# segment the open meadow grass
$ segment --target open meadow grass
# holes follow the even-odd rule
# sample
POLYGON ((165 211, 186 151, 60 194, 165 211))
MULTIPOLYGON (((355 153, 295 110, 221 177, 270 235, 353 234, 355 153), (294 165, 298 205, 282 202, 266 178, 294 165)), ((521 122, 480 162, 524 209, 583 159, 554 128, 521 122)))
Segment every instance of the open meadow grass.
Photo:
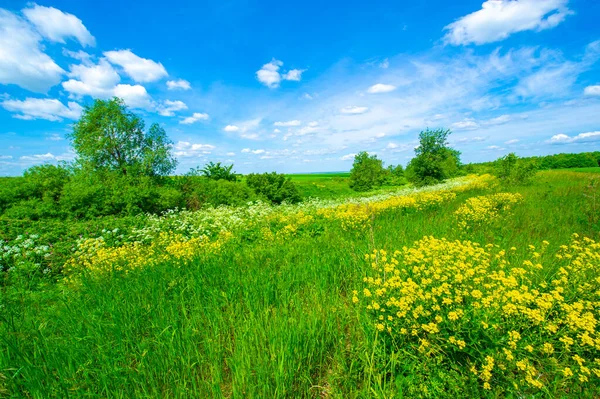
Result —
POLYGON ((291 174, 287 175, 295 184, 300 194, 304 198, 309 198, 330 199, 346 197, 361 197, 367 195, 375 195, 388 192, 397 191, 397 186, 390 185, 388 186, 384 185, 371 190, 367 193, 355 191, 349 187, 350 177, 350 172, 331 172, 329 173, 299 174, 291 174))
POLYGON ((600 167, 588 167, 584 168, 580 168, 562 169, 565 171, 581 172, 586 173, 600 173, 600 167))
MULTIPOLYGON (((0 397, 198 398, 596 398, 600 396, 600 243, 600 204, 595 175, 575 172, 539 172, 530 186, 501 187, 491 176, 473 177, 423 190, 407 189, 375 196, 276 207, 259 205, 243 209, 221 208, 217 211, 177 212, 149 219, 126 235, 106 230, 102 238, 85 237, 73 244, 72 255, 62 271, 4 273, 0 302, 0 397)), ((321 177, 331 187, 338 177, 321 177)))

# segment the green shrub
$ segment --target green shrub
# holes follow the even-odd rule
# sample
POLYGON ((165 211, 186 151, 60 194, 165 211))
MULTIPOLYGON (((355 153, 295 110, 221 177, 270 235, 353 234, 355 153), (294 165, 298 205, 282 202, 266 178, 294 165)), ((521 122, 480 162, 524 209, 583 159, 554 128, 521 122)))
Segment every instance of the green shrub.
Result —
POLYGON ((524 159, 520 158, 513 153, 512 153, 500 158, 496 162, 495 175, 499 177, 502 182, 507 185, 523 185, 530 184, 538 169, 538 163, 533 159, 524 159))
POLYGON ((188 176, 179 179, 178 183, 184 199, 184 207, 195 210, 207 205, 217 206, 222 205, 240 206, 257 198, 254 192, 246 185, 241 182, 236 182, 225 180, 214 180, 201 176, 188 176))
POLYGON ((214 163, 211 161, 202 168, 196 168, 190 170, 187 175, 194 176, 203 176, 213 180, 225 180, 234 182, 238 179, 234 171, 232 171, 233 165, 221 165, 221 162, 214 163))
POLYGON ((279 204, 283 202, 296 203, 302 201, 295 184, 283 174, 278 174, 275 172, 269 173, 255 174, 253 173, 246 176, 246 183, 256 194, 265 198, 275 204, 279 204))

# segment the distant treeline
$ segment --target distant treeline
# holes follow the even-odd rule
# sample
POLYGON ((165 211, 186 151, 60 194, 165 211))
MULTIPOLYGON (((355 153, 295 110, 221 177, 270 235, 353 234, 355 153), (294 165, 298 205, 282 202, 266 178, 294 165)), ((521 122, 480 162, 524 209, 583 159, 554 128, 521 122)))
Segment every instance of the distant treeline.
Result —
MULTIPOLYGON (((595 152, 573 153, 563 153, 552 155, 542 156, 522 157, 520 160, 533 163, 538 170, 563 169, 577 168, 600 167, 600 150, 595 152)), ((488 162, 464 164, 464 169, 469 173, 488 173, 497 168, 498 160, 488 162)))

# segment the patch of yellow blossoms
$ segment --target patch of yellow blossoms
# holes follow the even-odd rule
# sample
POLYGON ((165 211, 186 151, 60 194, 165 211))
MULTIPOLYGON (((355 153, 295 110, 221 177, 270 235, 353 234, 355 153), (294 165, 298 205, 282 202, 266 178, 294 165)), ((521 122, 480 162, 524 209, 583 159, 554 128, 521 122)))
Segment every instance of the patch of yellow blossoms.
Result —
POLYGON ((475 227, 494 223, 503 215, 510 211, 512 206, 522 201, 523 197, 518 193, 497 193, 495 194, 473 197, 466 200, 464 204, 459 207, 455 213, 459 227, 464 230, 469 230, 475 227))
POLYGON ((345 230, 360 230, 365 228, 368 224, 369 219, 379 214, 389 210, 417 211, 438 206, 448 201, 452 200, 457 196, 454 192, 447 190, 440 190, 436 191, 430 191, 418 192, 414 194, 389 198, 381 201, 367 203, 353 204, 343 204, 333 208, 318 209, 317 214, 323 216, 327 219, 331 219, 340 221, 342 226, 345 230))
POLYGON ((173 260, 183 261, 190 260, 201 254, 218 252, 223 245, 232 238, 232 234, 224 231, 213 241, 204 236, 186 239, 183 235, 162 232, 149 244, 144 244, 139 242, 127 243, 117 247, 107 247, 103 239, 88 239, 79 244, 74 256, 65 265, 63 271, 67 282, 77 282, 77 276, 82 272, 89 272, 96 276, 100 276, 116 272, 128 273, 134 270, 173 260))
POLYGON ((413 245, 391 253, 379 249, 364 257, 372 266, 372 274, 364 279, 362 292, 354 291, 353 301, 363 308, 376 329, 391 348, 400 348, 427 356, 442 357, 456 368, 468 370, 478 377, 485 389, 491 389, 494 384, 505 386, 510 384, 522 390, 540 390, 549 381, 569 386, 594 382, 590 387, 600 385, 600 336, 598 327, 600 312, 600 243, 575 235, 569 246, 565 245, 553 256, 546 254, 547 242, 537 251, 532 245, 527 251, 532 255, 524 260, 516 255, 515 249, 506 251, 490 244, 484 247, 471 241, 454 241, 425 237, 413 245))

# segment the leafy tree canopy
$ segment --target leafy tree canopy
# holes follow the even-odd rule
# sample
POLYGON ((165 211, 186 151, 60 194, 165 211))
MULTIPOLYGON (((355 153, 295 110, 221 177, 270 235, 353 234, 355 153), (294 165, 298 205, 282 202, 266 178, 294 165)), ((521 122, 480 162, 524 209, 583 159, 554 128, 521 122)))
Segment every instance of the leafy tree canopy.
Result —
POLYGON ((447 140, 452 131, 443 129, 431 130, 427 129, 419 134, 419 145, 415 150, 415 156, 408 165, 406 171, 406 175, 407 179, 417 186, 435 184, 443 181, 451 177, 458 175, 460 166, 460 152, 449 147, 447 140))
POLYGON ((157 124, 152 124, 149 130, 145 132, 145 123, 141 118, 129 110, 123 101, 116 97, 109 100, 95 100, 92 106, 87 106, 80 119, 74 126, 73 132, 69 135, 74 149, 78 156, 79 162, 90 165, 94 169, 106 169, 119 171, 124 175, 138 174, 149 176, 166 176, 176 168, 177 163, 171 152, 172 143, 168 138, 164 129, 157 124))
POLYGON ((376 155, 369 155, 366 151, 362 151, 355 156, 353 165, 350 176, 350 187, 356 191, 367 191, 371 189, 375 186, 381 186, 387 177, 388 172, 384 169, 382 160, 378 159, 376 155))

